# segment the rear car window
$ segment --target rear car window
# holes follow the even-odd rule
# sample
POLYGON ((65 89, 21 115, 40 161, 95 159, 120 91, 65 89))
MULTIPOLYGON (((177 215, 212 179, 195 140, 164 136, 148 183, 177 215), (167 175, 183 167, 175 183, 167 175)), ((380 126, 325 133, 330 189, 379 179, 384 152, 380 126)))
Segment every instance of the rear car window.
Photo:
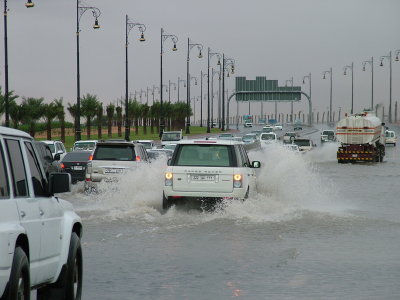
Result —
POLYGON ((80 162, 84 161, 88 161, 91 154, 91 152, 86 152, 82 153, 78 152, 77 153, 71 152, 69 153, 67 153, 63 159, 63 162, 74 162, 78 161, 80 162))
POLYGON ((197 166, 220 167, 233 167, 233 158, 232 147, 228 145, 190 145, 180 145, 176 157, 174 165, 179 166, 197 166))
POLYGON ((136 157, 133 145, 100 145, 98 143, 93 157, 94 160, 105 160, 126 161, 135 161, 136 157))
POLYGON ((96 145, 95 142, 76 142, 74 145, 74 150, 90 150, 94 149, 96 145))

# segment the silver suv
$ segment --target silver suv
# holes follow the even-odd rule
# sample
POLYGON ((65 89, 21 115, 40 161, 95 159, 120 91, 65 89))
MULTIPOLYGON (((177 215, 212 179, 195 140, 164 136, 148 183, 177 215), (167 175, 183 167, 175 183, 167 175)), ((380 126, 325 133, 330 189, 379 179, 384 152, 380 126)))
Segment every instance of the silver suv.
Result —
POLYGON ((142 144, 138 143, 123 141, 103 141, 97 143, 95 150, 86 167, 85 186, 85 191, 88 192, 97 190, 97 184, 102 181, 111 182, 117 182, 119 179, 126 171, 135 167, 140 163, 149 161, 148 155, 145 148, 142 144))
POLYGON ((71 204, 59 198, 53 194, 70 191, 71 178, 69 174, 63 173, 50 173, 47 179, 32 138, 26 133, 15 129, 0 127, 0 299, 30 299, 31 289, 37 289, 37 299, 80 299, 82 290, 82 252, 80 240, 82 231, 81 218, 74 212, 71 204))

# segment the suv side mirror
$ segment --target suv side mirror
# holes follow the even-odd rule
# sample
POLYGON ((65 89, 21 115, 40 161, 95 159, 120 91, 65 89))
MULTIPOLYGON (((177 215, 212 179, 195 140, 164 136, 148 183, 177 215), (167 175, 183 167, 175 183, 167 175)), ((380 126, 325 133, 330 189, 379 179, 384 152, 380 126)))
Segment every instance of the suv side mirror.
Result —
POLYGON ((55 161, 59 161, 61 158, 60 154, 58 153, 56 154, 55 155, 53 160, 55 161))
POLYGON ((259 161, 254 161, 251 163, 251 167, 254 168, 260 168, 261 164, 259 161))
POLYGON ((70 192, 71 190, 71 175, 68 173, 50 173, 49 176, 49 194, 52 195, 55 193, 59 193, 70 192))

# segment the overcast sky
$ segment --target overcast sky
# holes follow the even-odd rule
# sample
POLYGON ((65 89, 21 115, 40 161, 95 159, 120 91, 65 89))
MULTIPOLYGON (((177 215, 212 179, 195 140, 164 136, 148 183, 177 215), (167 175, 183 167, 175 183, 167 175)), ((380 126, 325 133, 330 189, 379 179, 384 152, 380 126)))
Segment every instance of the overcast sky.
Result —
MULTIPOLYGON (((187 38, 204 45, 204 55, 208 46, 236 60, 235 76, 245 76, 250 79, 260 76, 279 80, 280 85, 293 76, 295 85, 301 85, 303 76, 312 73, 312 98, 315 111, 326 110, 329 105, 329 80, 322 80, 322 72, 333 67, 333 106, 336 111, 340 105, 344 111, 350 110, 351 76, 343 76, 343 67, 354 62, 355 111, 369 106, 371 99, 371 78, 370 65, 363 73, 362 62, 374 56, 375 62, 375 102, 389 106, 389 65, 387 60, 384 67, 379 67, 379 57, 400 48, 400 0, 203 0, 199 1, 187 0, 85 0, 84 4, 98 7, 102 13, 99 19, 101 30, 92 30, 94 19, 89 11, 84 14, 81 21, 80 47, 81 69, 81 95, 88 93, 95 94, 106 104, 124 96, 125 87, 125 13, 133 21, 142 22, 147 26, 145 43, 139 43, 139 31, 134 27, 129 36, 129 83, 131 92, 160 84, 160 28, 178 36, 178 52, 171 52, 172 43, 169 39, 165 44, 164 67, 164 82, 176 82, 178 77, 186 78, 186 50, 187 38)), ((44 97, 46 102, 61 97, 73 104, 76 100, 76 1, 66 0, 35 0, 35 8, 26 9, 22 0, 9 0, 8 28, 9 44, 9 88, 21 96, 44 97)), ((191 54, 191 74, 200 77, 200 71, 207 72, 206 54, 200 61, 194 48, 191 54)), ((393 103, 400 100, 400 62, 393 62, 393 103)), ((295 112, 308 110, 308 103, 303 99, 299 104, 295 104, 295 112)), ((1 86, 4 86, 4 49, 3 44, 0 51, 2 61, 1 86)), ((279 112, 289 112, 290 104, 279 104, 279 112)), ((192 86, 192 96, 198 96, 201 90, 199 86, 192 86)), ((232 77, 227 79, 227 86, 231 91, 234 87, 234 81, 232 77)), ((264 106, 267 113, 273 111, 273 103, 264 106)), ((252 113, 258 112, 261 104, 253 104, 252 113)), ((185 98, 185 90, 181 86, 181 98, 185 98)), ((302 87, 308 93, 308 83, 302 87)), ((172 91, 172 97, 176 100, 176 91, 172 91)), ((243 112, 248 105, 240 105, 243 112)), ((235 104, 230 111, 237 111, 235 104)), ((2 22, 1 29, 2 36, 4 28, 2 22)))

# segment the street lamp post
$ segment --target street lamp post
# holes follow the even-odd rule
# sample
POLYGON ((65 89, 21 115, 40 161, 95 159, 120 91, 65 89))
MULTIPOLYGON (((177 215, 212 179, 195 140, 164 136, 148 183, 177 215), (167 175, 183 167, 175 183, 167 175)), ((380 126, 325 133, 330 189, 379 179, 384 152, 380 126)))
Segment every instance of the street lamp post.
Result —
POLYGON ((200 127, 203 127, 203 104, 202 106, 203 100, 203 77, 209 76, 207 74, 203 74, 202 70, 201 72, 200 81, 201 81, 200 96, 200 127))
MULTIPOLYGON (((291 101, 291 107, 290 122, 293 123, 293 101, 291 101)), ((291 78, 285 81, 285 85, 286 87, 288 82, 292 83, 291 84, 292 89, 293 87, 293 83, 294 85, 293 77, 291 77, 291 78)), ((277 112, 277 102, 275 102, 275 115, 277 112)))
MULTIPOLYGON (((190 75, 189 70, 190 52, 193 47, 197 47, 199 51, 198 58, 202 58, 202 55, 203 45, 198 43, 190 43, 190 39, 188 37, 187 57, 187 101, 188 111, 190 111, 190 75)), ((190 116, 188 113, 186 123, 186 134, 189 134, 190 132, 190 116)))
POLYGON ((174 90, 176 90, 176 85, 173 81, 172 83, 169 79, 168 89, 169 97, 169 103, 171 103, 171 97, 170 99, 171 95, 171 85, 175 86, 174 87, 174 90))
POLYGON ((160 127, 159 133, 159 137, 161 138, 164 130, 164 122, 163 101, 163 46, 165 41, 169 38, 171 38, 172 42, 174 43, 173 46, 172 50, 175 51, 177 50, 176 45, 178 41, 178 39, 176 35, 169 34, 165 33, 164 29, 162 27, 161 29, 161 41, 160 62, 160 123, 159 127, 160 127))
MULTIPOLYGON (((211 102, 211 128, 214 128, 214 123, 213 119, 214 115, 214 75, 218 74, 220 78, 220 72, 212 68, 211 71, 212 76, 211 77, 211 93, 212 97, 211 102)), ((220 86, 219 89, 220 91, 220 86)))
MULTIPOLYGON (((125 35, 125 61, 126 59, 125 68, 125 122, 125 140, 129 142, 130 132, 130 123, 128 111, 129 110, 128 103, 128 47, 129 43, 128 40, 128 36, 131 30, 136 26, 138 26, 139 31, 141 32, 141 36, 139 39, 140 43, 141 42, 145 41, 144 34, 144 32, 146 29, 145 25, 140 23, 134 22, 130 22, 128 15, 126 15, 125 30, 126 28, 125 35)), ((141 92, 140 97, 141 99, 142 93, 142 89, 141 92)))
POLYGON ((207 113, 207 133, 209 133, 211 132, 210 125, 210 62, 211 58, 215 55, 218 57, 218 61, 217 65, 219 65, 221 64, 220 59, 221 61, 221 55, 220 53, 212 52, 211 51, 210 47, 208 47, 208 58, 207 79, 208 89, 207 100, 208 104, 207 113))
MULTIPOLYGON (((303 84, 305 84, 305 79, 308 79, 309 83, 309 97, 311 100, 312 84, 311 72, 307 75, 303 76, 303 84)), ((313 118, 312 113, 309 117, 309 123, 311 126, 313 122, 313 118)))
MULTIPOLYGON (((5 113, 5 126, 8 127, 10 126, 9 121, 9 90, 8 69, 8 32, 7 28, 8 22, 8 13, 7 0, 4 0, 4 37, 5 69, 5 93, 4 97, 5 113)), ((25 6, 28 8, 34 7, 34 2, 33 4, 32 0, 28 0, 25 6)))
POLYGON ((178 77, 178 102, 180 102, 180 82, 183 82, 184 83, 184 87, 186 87, 186 80, 180 79, 180 77, 178 77))
POLYGON ((375 109, 374 108, 374 63, 373 65, 374 60, 372 56, 371 59, 362 62, 363 70, 364 72, 366 68, 365 67, 367 63, 371 65, 371 110, 375 109))
POLYGON ((389 69, 390 73, 389 92, 389 123, 392 123, 392 52, 390 51, 388 55, 382 56, 380 58, 380 66, 383 66, 383 61, 385 58, 389 60, 389 69))
MULTIPOLYGON (((234 74, 235 64, 235 60, 231 58, 225 58, 224 54, 223 53, 223 57, 222 76, 222 123, 221 130, 225 132, 225 123, 226 119, 225 114, 225 71, 227 71, 227 77, 229 77, 229 66, 230 68, 231 74, 234 74)), ((228 120, 229 118, 229 113, 228 115, 228 120)), ((229 124, 229 119, 228 122, 229 124)))
POLYGON ((160 88, 154 85, 153 84, 153 88, 152 91, 153 89, 152 93, 153 99, 152 105, 154 105, 155 100, 154 95, 155 97, 155 90, 158 89, 158 93, 160 93, 160 88))
POLYGON ((324 80, 326 78, 326 74, 329 74, 330 76, 330 98, 329 115, 329 122, 332 123, 332 92, 332 66, 328 71, 324 71, 323 74, 323 78, 324 80))
POLYGON ((98 18, 101 13, 99 9, 95 7, 80 6, 80 0, 77 0, 77 29, 76 33, 77 41, 77 101, 76 118, 76 122, 75 137, 76 141, 81 140, 81 136, 80 115, 81 115, 80 108, 80 67, 79 46, 80 24, 80 20, 82 16, 86 11, 91 10, 93 15, 95 19, 95 23, 93 26, 94 29, 99 29, 100 27, 98 23, 98 18))
POLYGON ((352 85, 351 92, 351 114, 355 113, 354 112, 353 110, 354 106, 354 64, 352 61, 351 65, 348 65, 344 67, 344 75, 347 75, 347 70, 351 70, 352 75, 351 80, 352 85))

